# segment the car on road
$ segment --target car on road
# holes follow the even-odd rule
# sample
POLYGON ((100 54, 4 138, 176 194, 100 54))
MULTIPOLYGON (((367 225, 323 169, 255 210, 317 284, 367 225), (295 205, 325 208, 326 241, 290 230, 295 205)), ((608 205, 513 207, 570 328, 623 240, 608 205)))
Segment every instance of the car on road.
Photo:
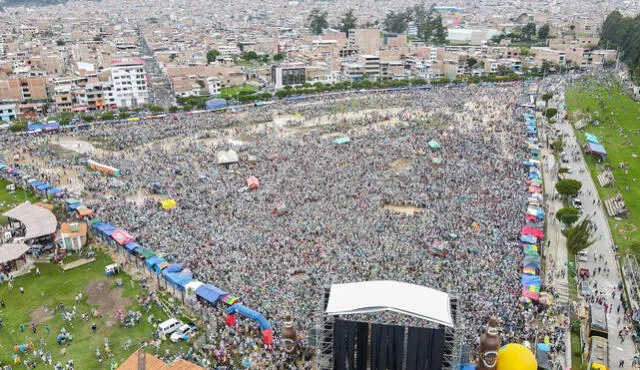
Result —
POLYGON ((181 326, 170 335, 170 340, 175 343, 181 340, 188 340, 198 329, 196 325, 192 323, 188 323, 181 326))
POLYGON ((581 213, 583 209, 583 205, 581 200, 577 198, 574 198, 572 201, 572 206, 577 209, 580 210, 581 213))
POLYGON ((588 253, 585 251, 583 250, 579 252, 577 256, 579 262, 587 262, 589 261, 588 257, 588 253))
POLYGON ((583 297, 587 295, 591 295, 592 294, 591 289, 589 286, 588 280, 587 282, 586 280, 580 282, 580 290, 579 288, 580 293, 583 297))

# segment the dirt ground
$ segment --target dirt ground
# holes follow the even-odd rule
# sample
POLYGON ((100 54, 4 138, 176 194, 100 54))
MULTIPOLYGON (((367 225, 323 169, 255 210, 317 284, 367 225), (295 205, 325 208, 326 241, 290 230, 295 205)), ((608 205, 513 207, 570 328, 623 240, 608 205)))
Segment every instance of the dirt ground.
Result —
POLYGON ((36 309, 36 310, 32 312, 30 316, 31 320, 30 319, 30 324, 38 325, 47 321, 53 317, 53 316, 50 311, 45 311, 45 306, 41 306, 36 309))
POLYGON ((131 300, 121 296, 122 288, 109 288, 114 282, 106 281, 97 281, 95 280, 86 286, 83 292, 87 297, 87 303, 91 305, 97 305, 98 309, 106 320, 106 326, 113 326, 116 322, 112 315, 119 309, 122 309, 131 304, 131 300))

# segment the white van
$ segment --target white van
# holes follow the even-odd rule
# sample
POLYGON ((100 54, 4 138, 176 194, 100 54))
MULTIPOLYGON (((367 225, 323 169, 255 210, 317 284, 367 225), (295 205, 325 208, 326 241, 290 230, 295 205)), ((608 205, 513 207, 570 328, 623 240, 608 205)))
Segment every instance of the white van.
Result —
POLYGON ((177 319, 173 318, 171 318, 162 323, 158 325, 157 330, 158 335, 162 337, 170 334, 180 327, 185 324, 183 322, 177 319))
POLYGON ((578 253, 578 261, 583 262, 589 262, 588 255, 587 251, 583 250, 579 252, 578 253))

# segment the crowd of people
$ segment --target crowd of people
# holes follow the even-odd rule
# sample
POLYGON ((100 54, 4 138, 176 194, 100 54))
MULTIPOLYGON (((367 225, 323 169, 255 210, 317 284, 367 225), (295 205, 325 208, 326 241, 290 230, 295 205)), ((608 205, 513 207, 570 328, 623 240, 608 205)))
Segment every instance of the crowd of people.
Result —
MULTIPOLYGON (((84 202, 102 219, 129 231, 145 246, 187 266, 198 280, 211 283, 238 296, 245 305, 262 313, 278 332, 287 313, 292 314, 304 348, 322 316, 323 293, 333 283, 387 279, 414 283, 446 291, 460 300, 458 327, 471 345, 476 345, 479 331, 490 316, 500 317, 509 338, 529 338, 529 322, 519 301, 521 249, 516 239, 527 209, 526 170, 521 163, 528 159, 525 126, 521 119, 524 109, 518 103, 527 99, 520 84, 489 87, 438 88, 428 91, 362 95, 269 106, 248 111, 178 117, 146 122, 96 126, 83 132, 62 133, 55 137, 3 136, 0 140, 17 164, 31 163, 34 173, 61 187, 82 184, 84 202), (54 143, 81 139, 101 144, 90 153, 62 153, 54 143), (114 178, 86 169, 87 158, 121 169, 121 176, 114 178), (234 148, 239 154, 239 162, 219 166, 217 152, 234 148), (174 199, 178 207, 164 211, 157 202, 161 199, 174 199), (246 180, 251 175, 260 180, 258 189, 248 190, 246 180), (335 137, 349 136, 349 143, 335 144, 335 137), (440 145, 430 148, 430 140, 440 145)), ((237 335, 257 331, 255 324, 245 321, 233 332, 220 325, 212 335, 220 358, 231 348, 254 361, 286 361, 281 352, 251 351, 258 346, 252 336, 237 335)), ((385 313, 359 317, 369 320, 423 326, 431 324, 409 317, 385 313)))

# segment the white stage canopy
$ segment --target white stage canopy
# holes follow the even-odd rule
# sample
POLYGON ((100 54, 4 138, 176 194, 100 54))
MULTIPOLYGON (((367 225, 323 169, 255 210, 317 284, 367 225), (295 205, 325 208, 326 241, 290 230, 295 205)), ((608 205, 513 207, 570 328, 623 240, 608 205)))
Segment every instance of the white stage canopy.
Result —
POLYGON ((454 326, 451 312, 450 299, 447 293, 423 286, 401 282, 385 280, 373 281, 339 284, 333 284, 330 289, 330 293, 326 313, 330 315, 340 315, 368 313, 382 311, 391 311, 423 319, 450 327, 454 326))
POLYGON ((4 216, 20 221, 25 226, 26 232, 25 239, 31 239, 52 234, 56 231, 57 225, 57 221, 55 215, 45 208, 25 202, 14 208, 4 213, 4 216))

